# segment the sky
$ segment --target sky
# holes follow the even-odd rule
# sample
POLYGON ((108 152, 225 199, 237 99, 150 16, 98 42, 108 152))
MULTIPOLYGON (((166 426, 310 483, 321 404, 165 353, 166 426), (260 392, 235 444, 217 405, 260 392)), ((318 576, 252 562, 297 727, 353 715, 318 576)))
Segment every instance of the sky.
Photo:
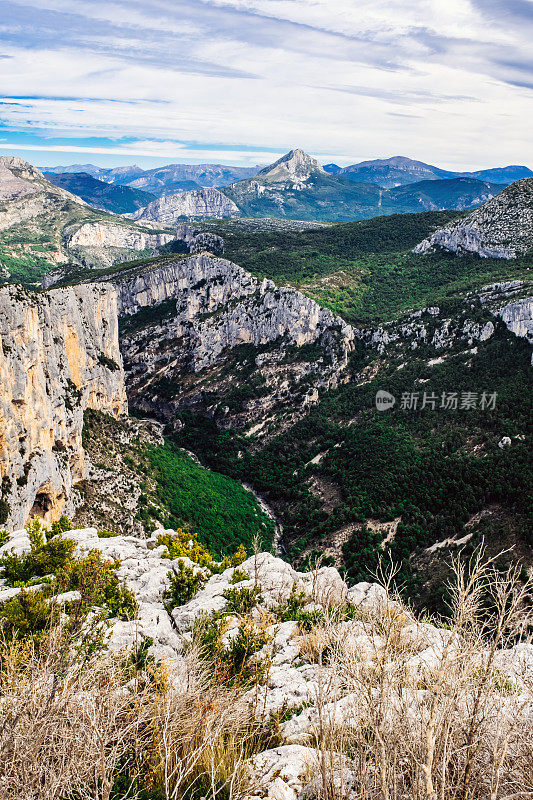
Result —
POLYGON ((142 0, 0 0, 0 155, 18 155, 41 167, 82 162, 108 166, 136 163, 146 168, 172 162, 248 165, 269 163, 291 148, 300 147, 324 162, 345 165, 367 159, 404 155, 451 169, 470 170, 513 164, 533 165, 533 0, 142 0))

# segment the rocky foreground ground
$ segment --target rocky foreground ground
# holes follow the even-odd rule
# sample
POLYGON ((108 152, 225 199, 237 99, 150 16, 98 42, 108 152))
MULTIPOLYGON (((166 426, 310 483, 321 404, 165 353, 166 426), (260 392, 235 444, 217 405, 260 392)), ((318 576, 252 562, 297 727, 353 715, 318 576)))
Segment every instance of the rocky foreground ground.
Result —
MULTIPOLYGON (((320 795, 320 772, 325 728, 328 732, 358 730, 382 708, 382 724, 398 719, 408 729, 419 730, 427 722, 443 668, 461 678, 462 661, 477 659, 479 671, 486 663, 483 647, 474 652, 457 631, 417 620, 378 584, 361 583, 349 588, 334 567, 320 567, 305 573, 295 571, 287 562, 263 551, 217 574, 187 557, 171 559, 163 538, 175 532, 158 530, 147 540, 122 535, 103 538, 94 527, 65 532, 65 536, 75 541, 78 555, 97 550, 107 559, 116 560, 117 575, 134 594, 139 608, 134 620, 109 619, 107 646, 113 652, 128 652, 142 641, 152 642, 148 652, 159 662, 165 662, 168 675, 187 692, 188 656, 200 622, 217 626, 222 654, 246 635, 256 643, 250 650, 253 679, 244 684, 238 702, 248 707, 250 716, 275 726, 277 746, 251 756, 244 766, 249 797, 289 800, 320 795), (199 589, 189 601, 172 608, 166 598, 174 575, 200 575, 199 589)), ((490 686, 483 710, 496 728, 511 717, 525 725, 532 712, 533 645, 524 642, 498 651, 490 662, 490 686)), ((342 774, 343 793, 348 796, 354 766, 342 751, 340 744, 329 761, 334 782, 342 774)), ((29 552, 31 545, 27 530, 17 530, 0 549, 0 555, 29 552)), ((24 589, 2 584, 0 603, 10 600, 24 589)), ((62 605, 75 601, 78 593, 70 591, 54 598, 62 605)), ((458 691, 457 708, 469 700, 458 691)), ((36 583, 28 591, 40 591, 36 583)))

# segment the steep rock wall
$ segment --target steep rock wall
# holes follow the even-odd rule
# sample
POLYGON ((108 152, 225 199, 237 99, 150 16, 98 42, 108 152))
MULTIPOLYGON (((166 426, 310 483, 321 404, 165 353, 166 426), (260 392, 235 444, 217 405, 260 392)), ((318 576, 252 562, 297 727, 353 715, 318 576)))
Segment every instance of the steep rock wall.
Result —
POLYGON ((353 329, 338 317, 301 293, 289 288, 278 288, 270 279, 259 280, 232 262, 203 253, 130 276, 118 277, 114 282, 118 293, 119 315, 133 315, 143 308, 156 306, 168 300, 176 299, 176 312, 172 322, 172 333, 178 337, 187 336, 193 349, 191 356, 194 371, 198 371, 213 363, 223 350, 243 344, 252 344, 257 347, 282 338, 299 347, 325 338, 332 343, 337 340, 340 366, 344 365, 354 337, 353 329))
POLYGON ((119 349, 116 293, 111 286, 86 284, 37 294, 23 291, 20 287, 6 286, 0 289, 0 470, 3 522, 13 527, 23 525, 29 517, 39 516, 50 522, 69 508, 71 487, 85 476, 85 462, 82 441, 83 411, 89 407, 118 417, 127 410, 122 362, 119 349))
MULTIPOLYGON (((355 334, 352 328, 330 311, 293 289, 276 287, 270 280, 259 280, 231 261, 202 253, 157 265, 150 269, 134 268, 111 277, 117 290, 122 329, 121 340, 130 400, 139 408, 162 419, 172 420, 180 408, 194 406, 201 413, 227 415, 225 398, 235 392, 239 395, 237 424, 243 426, 264 420, 270 409, 281 404, 291 414, 318 400, 318 390, 332 388, 346 379, 346 369, 355 334)), ((227 407, 236 408, 236 397, 227 407)))

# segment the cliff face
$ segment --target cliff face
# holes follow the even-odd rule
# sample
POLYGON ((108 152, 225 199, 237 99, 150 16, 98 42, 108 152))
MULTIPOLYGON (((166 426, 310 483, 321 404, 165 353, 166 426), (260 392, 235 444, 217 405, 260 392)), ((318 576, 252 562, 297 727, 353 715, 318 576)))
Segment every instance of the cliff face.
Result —
POLYGON ((66 237, 66 246, 70 255, 74 256, 78 261, 88 266, 95 266, 100 267, 128 260, 128 253, 132 259, 142 251, 148 255, 156 255, 159 247, 175 240, 174 234, 146 231, 120 223, 100 222, 87 222, 66 237))
MULTIPOLYGON (((170 418, 179 406, 204 402, 207 382, 212 396, 220 389, 221 397, 241 388, 246 397, 240 421, 248 423, 263 418, 272 405, 280 402, 296 408, 317 400, 319 388, 331 388, 341 380, 354 339, 353 329, 330 311, 293 289, 278 288, 269 280, 260 281, 232 262, 203 253, 147 269, 131 270, 112 278, 118 293, 119 313, 123 316, 121 341, 131 398, 140 407, 165 418, 170 418)), ((223 402, 219 412, 226 413, 223 402)))
POLYGON ((451 251, 459 254, 471 252, 483 257, 502 258, 514 258, 533 248, 533 178, 527 178, 514 183, 488 202, 465 217, 437 231, 430 237, 422 242, 414 249, 415 253, 431 252, 439 248, 451 251))
POLYGON ((111 286, 85 285, 73 288, 57 289, 41 294, 27 293, 14 285, 0 288, 0 473, 2 496, 0 523, 15 527, 23 525, 29 517, 40 516, 50 523, 65 510, 71 511, 70 493, 73 485, 85 476, 85 462, 82 441, 83 411, 88 408, 99 410, 117 417, 127 411, 122 362, 119 350, 116 294, 111 286))
MULTIPOLYGON (((88 206, 81 198, 50 182, 32 165, 16 157, 0 157, 0 278, 9 278, 11 274, 44 274, 54 265, 80 264, 90 267, 106 267, 119 262, 134 260, 140 256, 156 254, 159 247, 175 238, 172 231, 160 232, 141 227, 129 220, 98 211, 88 206)), ((38 278, 32 285, 38 287, 38 278)))
POLYGON ((239 216, 240 212, 236 204, 221 192, 214 188, 205 188, 197 190, 187 191, 161 197, 128 216, 132 219, 142 221, 153 221, 161 224, 170 225, 176 224, 182 217, 202 217, 225 218, 239 216))

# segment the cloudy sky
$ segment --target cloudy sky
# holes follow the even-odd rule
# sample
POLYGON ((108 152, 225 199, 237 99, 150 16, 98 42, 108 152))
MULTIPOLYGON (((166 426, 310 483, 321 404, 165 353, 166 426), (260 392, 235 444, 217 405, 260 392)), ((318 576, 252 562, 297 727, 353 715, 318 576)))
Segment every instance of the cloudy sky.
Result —
POLYGON ((366 159, 402 154, 450 168, 472 169, 509 164, 533 164, 533 0, 142 0, 0 0, 0 153, 15 153, 39 165, 78 163, 156 165, 172 161, 246 164, 267 163, 292 147, 301 147, 325 162, 334 161, 343 165, 366 159))

